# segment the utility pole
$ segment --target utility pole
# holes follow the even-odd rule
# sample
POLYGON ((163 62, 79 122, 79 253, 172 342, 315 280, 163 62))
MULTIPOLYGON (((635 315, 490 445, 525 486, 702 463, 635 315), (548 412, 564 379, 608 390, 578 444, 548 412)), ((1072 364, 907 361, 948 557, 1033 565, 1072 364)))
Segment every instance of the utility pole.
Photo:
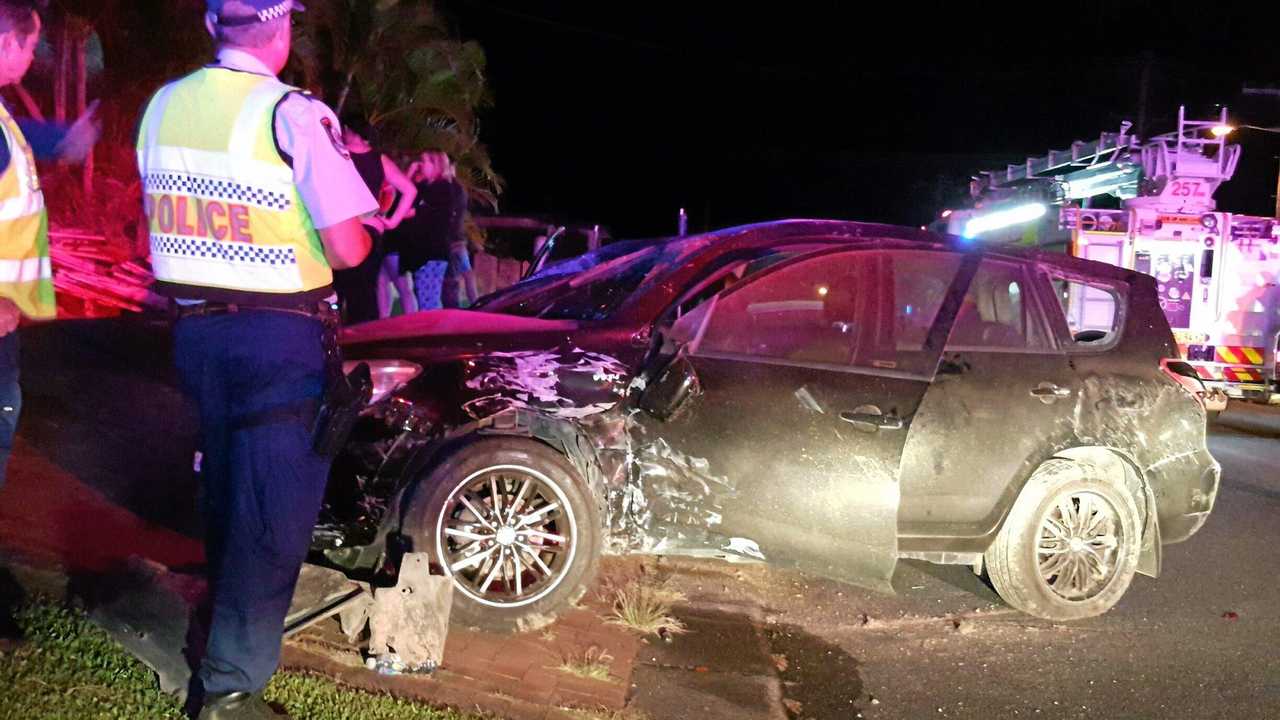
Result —
MULTIPOLYGON (((1267 96, 1280 98, 1280 87, 1250 87, 1246 86, 1242 88, 1242 94, 1256 96, 1267 96)), ((1276 218, 1280 218, 1280 170, 1278 170, 1277 177, 1275 213, 1276 218)))
POLYGON ((1152 68, 1154 61, 1154 53, 1150 50, 1145 50, 1143 57, 1139 85, 1139 96, 1137 136, 1145 141, 1146 137, 1147 112, 1152 68))

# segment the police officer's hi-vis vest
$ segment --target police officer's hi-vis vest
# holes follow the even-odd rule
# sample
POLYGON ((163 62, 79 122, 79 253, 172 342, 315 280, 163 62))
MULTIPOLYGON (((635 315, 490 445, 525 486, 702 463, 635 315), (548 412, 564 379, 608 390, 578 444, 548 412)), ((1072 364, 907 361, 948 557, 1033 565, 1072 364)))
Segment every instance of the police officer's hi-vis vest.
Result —
POLYGON ((291 167, 281 157, 273 135, 276 105, 294 89, 269 76, 208 66, 162 88, 150 101, 141 124, 137 152, 144 183, 144 203, 149 225, 151 256, 157 292, 173 297, 251 304, 291 304, 329 296, 332 276, 319 236, 297 191, 291 167))
POLYGON ((37 319, 52 318, 57 314, 49 251, 47 214, 36 168, 34 154, 18 126, 6 108, 0 102, 0 127, 10 152, 10 160, 0 179, 0 296, 12 300, 26 317, 37 319))

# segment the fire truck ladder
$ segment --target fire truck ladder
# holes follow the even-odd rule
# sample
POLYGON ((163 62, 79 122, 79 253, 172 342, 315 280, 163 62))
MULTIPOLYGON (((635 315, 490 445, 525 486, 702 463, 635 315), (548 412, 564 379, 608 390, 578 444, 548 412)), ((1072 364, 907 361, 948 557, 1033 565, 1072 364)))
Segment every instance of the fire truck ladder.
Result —
POLYGON ((1121 190, 1135 190, 1140 178, 1196 178, 1219 182, 1227 180, 1233 175, 1240 156, 1240 147, 1226 143, 1226 134, 1206 137, 1215 126, 1227 126, 1227 109, 1223 108, 1218 118, 1210 120, 1187 120, 1185 107, 1179 107, 1177 131, 1153 137, 1146 141, 1130 133, 1131 123, 1123 122, 1119 132, 1102 132, 1096 140, 1076 141, 1067 150, 1051 150, 1045 155, 1027 158, 1023 163, 1007 165, 1004 169, 979 172, 970 182, 970 194, 976 199, 991 191, 1029 180, 1054 180, 1066 183, 1069 197, 1081 198, 1121 190))
POLYGON ((1067 150, 1049 150, 1047 155, 1027 158, 1024 163, 1008 165, 1004 170, 981 171, 971 182, 970 189, 971 195, 976 198, 991 190, 1025 180, 1054 177, 1084 169, 1110 165, 1139 153, 1141 149, 1138 137, 1127 133, 1131 125, 1125 122, 1118 133, 1104 132, 1094 141, 1074 141, 1067 150))

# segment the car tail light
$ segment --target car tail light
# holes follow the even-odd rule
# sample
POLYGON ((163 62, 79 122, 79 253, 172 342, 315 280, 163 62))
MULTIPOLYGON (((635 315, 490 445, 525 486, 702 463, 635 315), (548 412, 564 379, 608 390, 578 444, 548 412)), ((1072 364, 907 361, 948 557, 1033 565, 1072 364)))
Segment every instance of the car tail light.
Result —
POLYGON ((1161 369, 1168 378, 1183 388, 1196 399, 1202 409, 1205 409, 1204 395, 1206 394, 1206 388, 1192 365, 1180 359, 1169 358, 1161 360, 1161 369))

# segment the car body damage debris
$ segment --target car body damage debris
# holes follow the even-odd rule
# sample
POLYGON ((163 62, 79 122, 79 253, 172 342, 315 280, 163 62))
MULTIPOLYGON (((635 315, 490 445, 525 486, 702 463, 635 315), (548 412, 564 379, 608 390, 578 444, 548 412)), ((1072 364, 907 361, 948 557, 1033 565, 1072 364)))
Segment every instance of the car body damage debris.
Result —
POLYGON ((350 580, 341 572, 305 562, 301 569, 289 610, 285 616, 283 637, 288 638, 324 620, 339 614, 350 606, 362 604, 369 594, 368 585, 350 580))
MULTIPOLYGON (((335 460, 333 472, 349 479, 345 483, 330 483, 327 496, 313 535, 313 549, 329 551, 337 558, 349 554, 351 549, 365 546, 375 541, 388 511, 402 485, 401 477, 414 453, 430 442, 431 438, 411 430, 399 429, 388 433, 388 420, 384 414, 378 413, 363 420, 342 454, 335 460)), ((382 408, 388 412, 395 412, 390 408, 382 408)))
POLYGON ((558 418, 579 418, 603 412, 616 406, 625 394, 629 371, 617 358, 573 347, 563 350, 488 353, 470 360, 466 367, 465 387, 482 395, 463 403, 463 410, 473 418, 478 419, 516 408, 536 410, 558 418))
MULTIPOLYGON (((626 549, 635 552, 676 552, 679 548, 702 549, 716 546, 716 530, 722 520, 721 502, 734 495, 734 488, 726 478, 714 475, 705 459, 690 457, 676 451, 661 437, 640 444, 632 453, 631 467, 624 486, 615 490, 616 512, 611 514, 610 529, 614 536, 624 539, 626 549)), ((643 431, 632 428, 628 441, 636 434, 643 431)))
POLYGON ((207 595, 207 585, 202 577, 175 573, 159 563, 135 557, 118 572, 97 576, 80 577, 73 580, 68 592, 85 604, 91 621, 105 630, 128 651, 156 673, 161 690, 184 700, 191 676, 188 647, 203 647, 206 632, 194 622, 197 608, 207 595))
POLYGON ((431 574, 429 559, 425 553, 409 553, 402 559, 397 585, 377 588, 342 613, 343 632, 353 641, 368 627, 370 635, 368 651, 373 668, 388 674, 403 672, 432 672, 441 662, 447 637, 452 599, 452 583, 449 577, 431 574))
MULTIPOLYGON (((448 629, 453 587, 450 578, 431 574, 429 558, 423 553, 409 553, 402 562, 397 583, 391 587, 375 587, 348 579, 343 573, 309 563, 303 565, 285 621, 285 638, 290 637, 318 622, 338 615, 349 641, 356 645, 366 628, 371 632, 367 651, 381 672, 430 672, 441 662, 448 629)), ((184 701, 193 667, 198 665, 208 632, 198 621, 200 608, 208 599, 206 579, 198 575, 173 572, 161 564, 133 557, 126 566, 111 574, 76 577, 69 586, 70 595, 85 605, 90 620, 105 630, 132 654, 156 673, 161 690, 184 701)))

